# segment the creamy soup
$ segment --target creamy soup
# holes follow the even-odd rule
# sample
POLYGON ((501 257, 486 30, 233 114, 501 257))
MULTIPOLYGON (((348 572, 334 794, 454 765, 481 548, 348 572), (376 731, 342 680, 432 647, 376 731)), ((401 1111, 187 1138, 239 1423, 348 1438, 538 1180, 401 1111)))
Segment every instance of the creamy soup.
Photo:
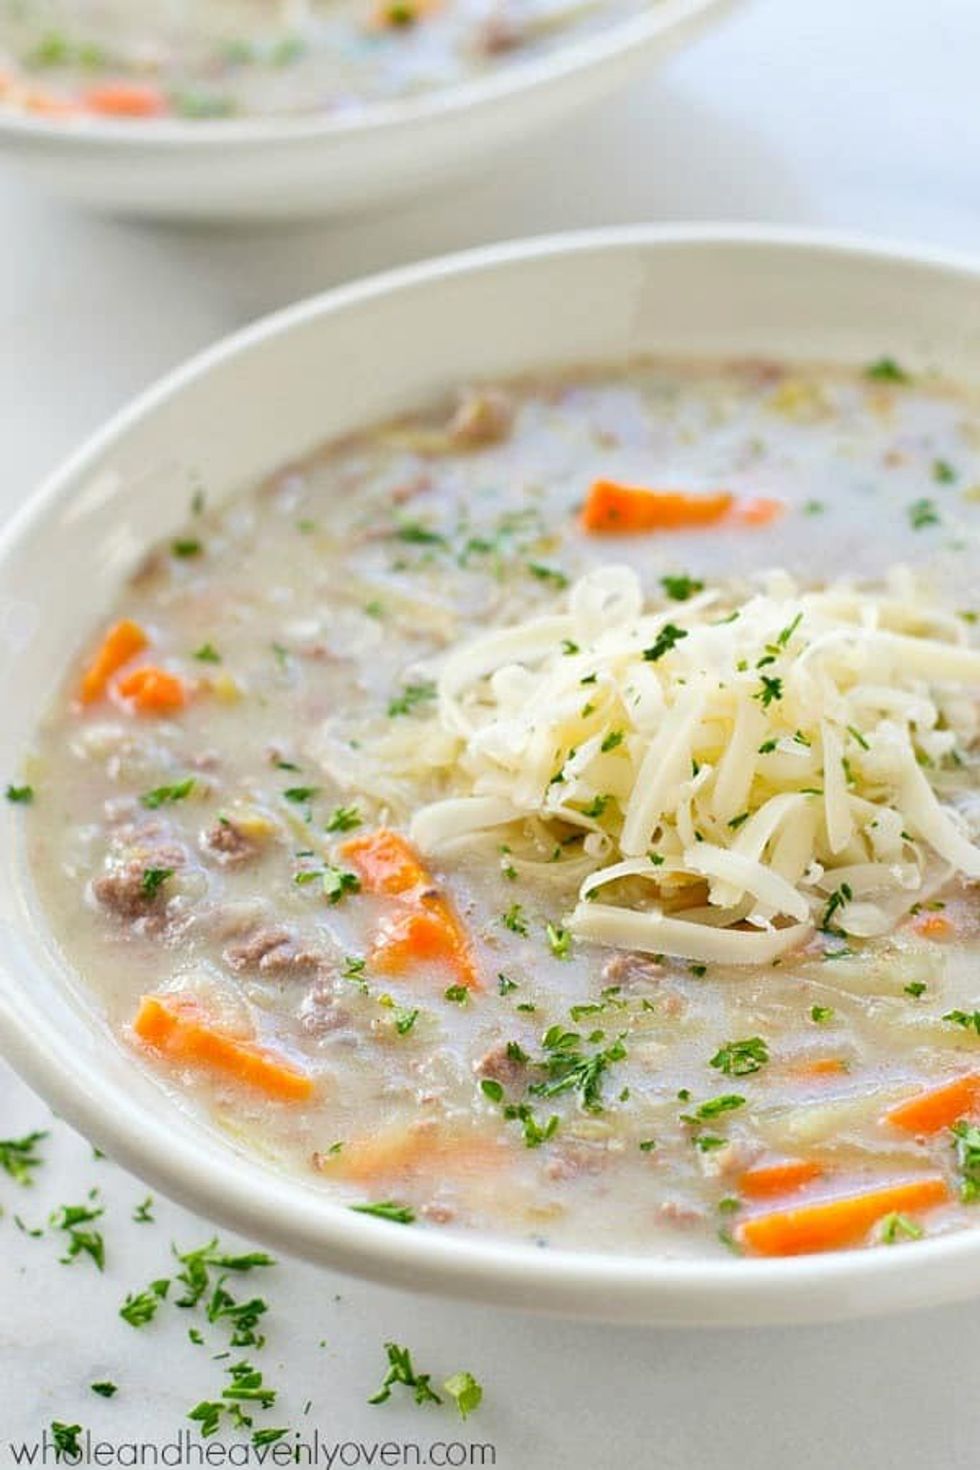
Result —
POLYGON ((980 655, 973 647, 980 425, 976 401, 882 359, 862 372, 749 363, 645 362, 468 389, 421 414, 334 442, 219 508, 197 489, 182 533, 150 553, 75 659, 10 799, 22 801, 36 881, 56 938, 123 1046, 173 1094, 244 1150, 317 1184, 328 1197, 412 1228, 488 1233, 553 1246, 660 1254, 778 1254, 856 1246, 879 1248, 972 1225, 980 1186, 980 1009, 975 791, 980 655))
POLYGON ((280 0, 208 0, 208 5, 153 0, 0 0, 0 105, 57 118, 73 116, 215 118, 319 112, 346 114, 372 102, 397 99, 457 85, 517 60, 544 54, 571 37, 584 37, 657 4, 659 0, 280 0))

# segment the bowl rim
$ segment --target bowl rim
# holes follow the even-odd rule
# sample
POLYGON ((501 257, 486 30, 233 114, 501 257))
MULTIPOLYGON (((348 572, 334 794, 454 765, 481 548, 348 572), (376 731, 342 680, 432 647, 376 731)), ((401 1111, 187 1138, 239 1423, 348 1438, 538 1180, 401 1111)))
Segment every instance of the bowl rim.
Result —
MULTIPOLYGON (((66 1118, 130 1170, 205 1217, 320 1264, 398 1286, 476 1301, 614 1320, 693 1326, 832 1319, 960 1298, 980 1288, 980 1232, 967 1230, 915 1243, 916 1289, 889 1293, 881 1286, 908 1276, 905 1252, 857 1250, 782 1259, 687 1259, 540 1249, 481 1234, 471 1237, 398 1229, 347 1209, 303 1184, 230 1150, 213 1151, 184 1133, 175 1151, 169 1131, 104 1080, 96 1061, 78 1055, 53 1027, 38 1034, 18 1011, 15 965, 0 957, 0 979, 10 983, 9 994, 0 987, 0 1040, 11 1064, 66 1118), (817 1302, 826 1290, 832 1304, 822 1310, 817 1302)), ((333 288, 263 317, 190 358, 134 398, 55 470, 0 530, 0 566, 16 553, 18 542, 76 494, 84 476, 120 438, 171 397, 202 380, 218 365, 313 321, 406 289, 562 255, 682 246, 760 249, 896 263, 980 281, 980 256, 936 246, 895 243, 849 232, 769 225, 697 223, 623 225, 493 244, 401 267, 333 288)))
POLYGON ((343 117, 315 111, 294 116, 262 116, 221 119, 155 119, 75 118, 64 120, 0 110, 0 145, 6 137, 39 145, 61 143, 84 145, 110 151, 146 150, 165 153, 193 144, 218 146, 273 145, 376 135, 453 118, 465 112, 487 110, 540 88, 555 87, 664 40, 669 42, 688 28, 701 25, 737 4, 740 0, 649 0, 650 10, 612 23, 597 34, 571 39, 538 56, 519 59, 479 77, 408 97, 370 103, 343 117))

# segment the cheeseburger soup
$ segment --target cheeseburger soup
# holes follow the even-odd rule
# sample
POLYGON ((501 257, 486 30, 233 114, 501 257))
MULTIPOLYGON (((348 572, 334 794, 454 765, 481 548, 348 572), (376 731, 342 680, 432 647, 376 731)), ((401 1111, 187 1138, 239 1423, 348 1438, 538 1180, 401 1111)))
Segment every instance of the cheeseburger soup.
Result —
POLYGON ((880 1249, 980 1223, 980 990, 978 956, 980 657, 974 638, 980 415, 967 395, 884 359, 861 370, 663 360, 470 388, 422 413, 333 442, 222 506, 196 488, 183 530, 151 552, 75 656, 9 798, 21 804, 36 884, 58 943, 135 1063, 243 1150, 317 1184, 329 1198, 406 1228, 485 1233, 551 1246, 658 1255, 778 1255, 852 1247, 880 1249))

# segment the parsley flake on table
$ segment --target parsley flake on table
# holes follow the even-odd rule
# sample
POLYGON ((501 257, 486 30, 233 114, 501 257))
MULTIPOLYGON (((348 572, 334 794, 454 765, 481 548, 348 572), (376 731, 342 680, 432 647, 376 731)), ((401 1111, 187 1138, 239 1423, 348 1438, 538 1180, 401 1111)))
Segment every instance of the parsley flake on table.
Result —
POLYGON ((37 1145, 49 1135, 46 1131, 38 1130, 17 1139, 0 1139, 0 1167, 17 1183, 25 1186, 33 1183, 33 1171, 42 1166, 43 1160, 37 1152, 37 1145))

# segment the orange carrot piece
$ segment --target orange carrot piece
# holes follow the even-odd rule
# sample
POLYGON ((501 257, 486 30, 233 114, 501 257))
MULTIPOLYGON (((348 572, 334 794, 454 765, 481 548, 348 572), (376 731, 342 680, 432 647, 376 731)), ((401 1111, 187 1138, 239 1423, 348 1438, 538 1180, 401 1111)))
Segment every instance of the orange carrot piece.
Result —
POLYGON ((83 93, 82 102, 87 111, 103 116, 125 118, 139 118, 160 116, 169 110, 166 96, 160 88, 150 83, 137 83, 125 81, 116 81, 89 88, 83 93))
POLYGON ((505 1155, 499 1143, 474 1129, 450 1129, 445 1127, 413 1124, 391 1126, 375 1134, 350 1141, 335 1155, 321 1155, 317 1162, 324 1171, 353 1183, 364 1183, 414 1174, 463 1175, 469 1173, 483 1174, 490 1168, 503 1162, 505 1155))
POLYGON ((921 936, 933 940, 940 941, 948 939, 954 935, 954 927, 949 919, 938 913, 928 913, 917 916, 913 922, 913 928, 921 936))
POLYGON ((135 709, 142 714, 155 715, 169 714, 184 707, 188 698, 187 688, 183 680, 164 669, 147 665, 138 668, 118 681, 115 688, 122 697, 131 701, 135 709))
POLYGON ((786 505, 779 499, 764 497, 755 497, 736 502, 731 518, 732 522, 752 527, 768 525, 782 514, 786 505))
POLYGON ((758 1164, 751 1167, 742 1174, 739 1183, 739 1189, 742 1194, 752 1199, 764 1199, 790 1193, 825 1174, 824 1166, 815 1160, 795 1159, 786 1159, 764 1164, 758 1164))
POLYGON ((733 504, 733 497, 728 491, 704 494, 681 491, 654 490, 624 485, 610 480, 596 480, 591 487, 581 513, 581 525, 589 533, 621 534, 700 527, 717 523, 727 514, 733 504))
POLYGON ((457 919, 445 901, 436 898, 417 908, 405 909, 382 924, 372 956, 373 963, 384 973, 398 974, 421 963, 445 964, 453 969, 460 983, 471 989, 479 989, 479 979, 465 936, 457 919))
POLYGON ((930 1134, 950 1125, 975 1108, 980 1097, 980 1074, 971 1073, 917 1094, 889 1109, 884 1115, 885 1122, 914 1134, 930 1134))
POLYGON ((283 1101, 304 1101, 313 1094, 313 1080, 288 1062, 257 1044, 227 1035, 215 1027, 193 999, 147 995, 142 998, 133 1024, 134 1033, 144 1042, 172 1061, 204 1066, 283 1101))
POLYGON ((80 688, 80 698, 83 703, 90 703, 102 697, 112 676, 127 662, 146 647, 148 643, 146 634, 140 625, 129 619, 124 619, 110 628, 83 676, 80 688))
POLYGON ((846 1074, 848 1069, 846 1064, 841 1058, 830 1056, 817 1056, 819 1057, 803 1058, 788 1064, 787 1070, 791 1075, 802 1078, 816 1078, 846 1074))
POLYGON ((34 115, 56 118, 77 116, 84 112, 77 101, 45 88, 32 87, 20 94, 18 100, 25 111, 34 115))
POLYGON ((354 867, 365 890, 372 893, 400 894, 412 889, 431 886, 431 877, 409 842, 397 832, 387 828, 380 829, 349 840, 342 845, 341 853, 354 867))
POLYGON ((747 1218, 736 1227, 735 1236, 738 1243, 758 1254, 769 1256, 785 1256, 840 1248, 859 1243, 877 1221, 893 1211, 911 1212, 928 1209, 946 1201, 950 1194, 946 1179, 933 1175, 880 1187, 855 1194, 812 1202, 747 1218))
POLYGON ((443 963, 453 967, 461 984, 479 989, 479 979, 466 933, 449 902, 436 891, 431 875, 407 839, 391 829, 383 828, 346 841, 340 851, 359 875, 363 888, 372 894, 403 895, 407 906, 382 924, 372 959, 385 973, 398 974, 420 963, 443 963))

